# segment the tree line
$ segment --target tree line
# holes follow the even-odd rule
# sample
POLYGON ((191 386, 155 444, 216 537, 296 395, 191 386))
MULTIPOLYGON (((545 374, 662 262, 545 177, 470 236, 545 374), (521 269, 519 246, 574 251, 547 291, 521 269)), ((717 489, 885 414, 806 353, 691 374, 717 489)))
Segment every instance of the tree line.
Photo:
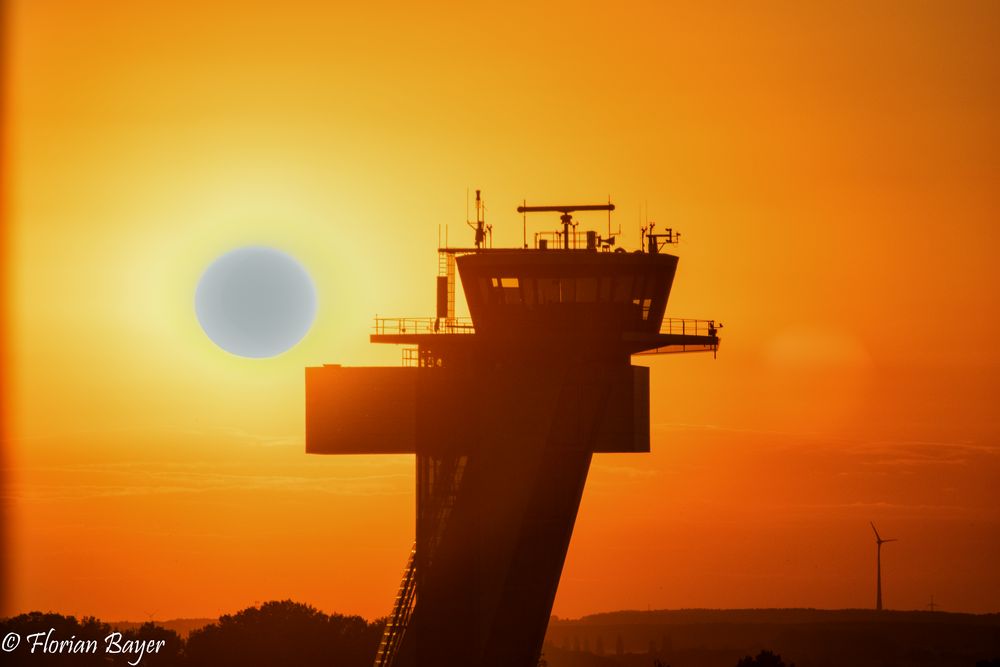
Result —
POLYGON ((215 622, 193 631, 185 638, 171 630, 149 621, 136 628, 118 630, 94 617, 78 618, 51 613, 33 612, 0 620, 0 640, 5 641, 1 663, 12 666, 67 665, 128 665, 132 667, 248 667, 282 665, 334 665, 338 667, 371 667, 385 623, 384 618, 369 622, 358 616, 328 615, 309 605, 286 600, 269 602, 221 617, 215 622), (19 638, 16 647, 8 651, 14 640, 7 637, 12 633, 19 638))

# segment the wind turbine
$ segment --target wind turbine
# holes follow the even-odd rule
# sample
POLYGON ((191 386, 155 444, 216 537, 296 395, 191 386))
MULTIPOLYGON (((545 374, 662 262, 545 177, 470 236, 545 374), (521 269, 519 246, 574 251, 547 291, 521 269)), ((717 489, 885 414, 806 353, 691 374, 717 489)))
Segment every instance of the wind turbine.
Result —
POLYGON ((882 610, 882 598, 881 575, 881 560, 880 562, 881 548, 882 544, 898 540, 896 538, 882 539, 872 521, 870 523, 876 537, 877 551, 877 587, 876 610, 882 610))

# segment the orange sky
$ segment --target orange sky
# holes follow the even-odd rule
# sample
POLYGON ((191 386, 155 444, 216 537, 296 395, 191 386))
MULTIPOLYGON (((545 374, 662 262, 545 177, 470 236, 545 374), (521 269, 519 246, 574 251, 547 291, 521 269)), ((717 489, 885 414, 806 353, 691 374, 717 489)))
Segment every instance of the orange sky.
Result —
POLYGON ((15 0, 7 3, 6 145, 8 316, 6 466, 8 591, 0 614, 42 609, 114 619, 213 615, 266 599, 292 597, 328 610, 378 616, 388 612, 413 533, 413 460, 406 457, 309 457, 303 451, 303 366, 325 363, 397 365, 400 351, 367 344, 371 316, 431 314, 438 224, 449 224, 451 240, 465 238, 466 188, 483 188, 497 245, 520 243, 519 203, 614 200, 627 245, 636 246, 640 213, 681 230, 680 266, 667 314, 721 319, 726 325, 721 356, 694 355, 641 359, 652 367, 652 454, 596 456, 554 609, 562 617, 627 607, 872 606, 875 551, 867 521, 901 541, 885 546, 885 599, 891 608, 922 608, 932 597, 946 610, 1000 611, 1000 477, 998 269, 1000 153, 999 7, 994 3, 721 3, 435 5, 242 2, 15 0), (220 351, 201 332, 192 310, 194 286, 207 264, 224 251, 245 244, 270 244, 299 258, 318 284, 319 310, 314 328, 296 348, 273 360, 240 359, 220 351))

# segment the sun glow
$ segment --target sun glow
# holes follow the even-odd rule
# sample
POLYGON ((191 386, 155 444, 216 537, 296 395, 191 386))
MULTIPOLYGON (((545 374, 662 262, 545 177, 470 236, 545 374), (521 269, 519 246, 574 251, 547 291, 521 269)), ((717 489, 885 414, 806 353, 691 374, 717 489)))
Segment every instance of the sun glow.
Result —
MULTIPOLYGON (((466 188, 483 188, 496 245, 521 245, 521 202, 602 201, 611 194, 624 247, 635 248, 645 218, 681 231, 678 272, 666 314, 725 321, 719 360, 690 355, 651 360, 653 451, 641 465, 597 456, 554 610, 561 615, 647 606, 860 606, 867 598, 869 519, 906 538, 913 570, 897 573, 899 605, 926 604, 925 572, 941 573, 937 589, 952 609, 995 610, 998 546, 996 401, 1000 350, 981 342, 999 339, 996 175, 999 60, 995 58, 996 3, 950 5, 886 6, 801 3, 779 9, 628 4, 600 8, 523 3, 377 8, 293 1, 279 4, 23 0, 8 3, 5 170, 10 180, 8 433, 12 519, 9 612, 38 608, 118 619, 212 614, 260 599, 294 597, 332 611, 385 615, 413 535, 412 460, 317 460, 302 453, 304 367, 324 364, 393 365, 400 350, 368 343, 373 317, 433 315, 439 226, 453 245, 467 238, 466 188), (223 354, 200 327, 191 302, 201 275, 217 257, 242 246, 268 246, 294 257, 313 279, 318 307, 312 327, 292 349, 270 359, 223 354), (776 543, 798 545, 790 572, 778 571, 772 548, 776 543), (939 534, 969 559, 955 568, 939 534), (81 571, 116 577, 115 591, 81 571), (849 558, 856 523, 862 557, 849 558), (737 565, 727 537, 743 539, 737 565), (957 330, 972 341, 941 342, 957 330)), ((528 219, 528 235, 554 226, 528 219)), ((441 414, 464 410, 458 395, 441 414)))

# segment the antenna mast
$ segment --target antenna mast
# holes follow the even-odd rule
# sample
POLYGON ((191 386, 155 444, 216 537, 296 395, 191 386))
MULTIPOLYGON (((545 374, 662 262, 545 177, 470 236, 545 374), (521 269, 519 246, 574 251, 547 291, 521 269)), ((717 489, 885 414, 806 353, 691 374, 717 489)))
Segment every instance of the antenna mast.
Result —
POLYGON ((468 225, 475 230, 475 245, 477 249, 484 249, 487 245, 487 237, 491 242, 492 236, 492 225, 485 225, 485 205, 481 197, 481 191, 477 188, 475 201, 476 207, 476 222, 467 221, 468 225))

